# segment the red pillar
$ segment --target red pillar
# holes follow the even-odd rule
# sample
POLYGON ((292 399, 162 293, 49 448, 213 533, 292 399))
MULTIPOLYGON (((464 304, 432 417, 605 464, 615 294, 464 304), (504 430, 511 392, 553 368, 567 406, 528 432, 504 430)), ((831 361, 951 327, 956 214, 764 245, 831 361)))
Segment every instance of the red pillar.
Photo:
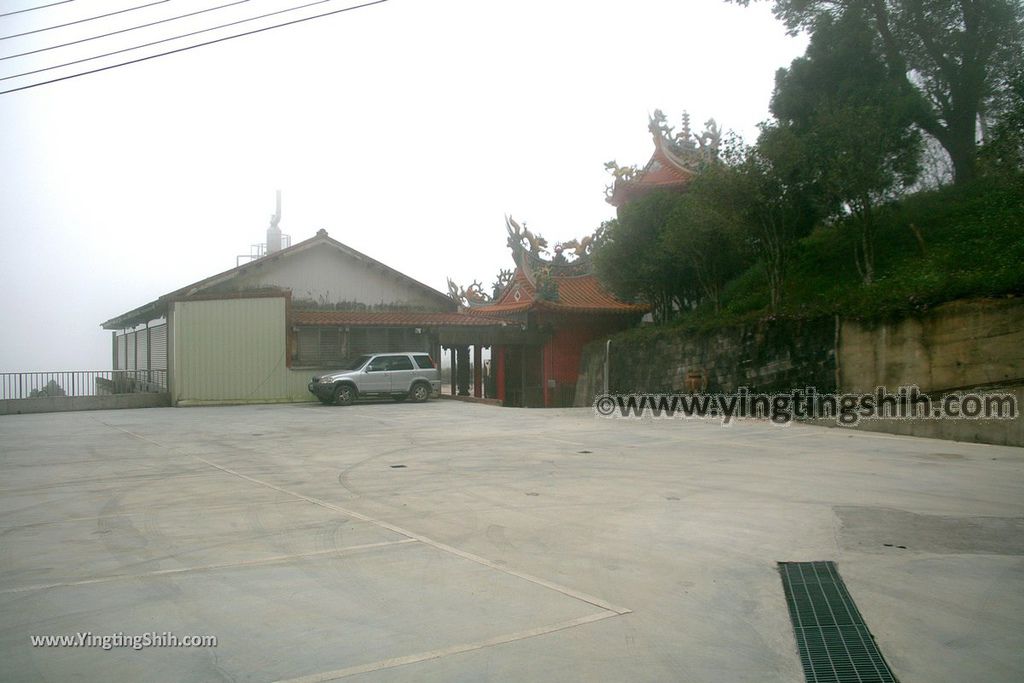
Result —
POLYGON ((492 364, 496 377, 495 385, 497 397, 500 401, 504 402, 506 397, 505 384, 505 346, 492 347, 492 364))
POLYGON ((474 344, 474 365, 473 388, 473 396, 477 398, 482 398, 482 347, 478 344, 474 344))

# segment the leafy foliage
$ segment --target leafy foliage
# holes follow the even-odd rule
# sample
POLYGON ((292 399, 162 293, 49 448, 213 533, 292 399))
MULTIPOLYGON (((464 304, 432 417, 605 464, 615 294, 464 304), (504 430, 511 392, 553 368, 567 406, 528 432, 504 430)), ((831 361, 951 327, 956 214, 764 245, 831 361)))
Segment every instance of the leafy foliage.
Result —
MULTIPOLYGON (((857 236, 843 221, 819 227, 796 245, 787 284, 786 303, 776 314, 789 317, 809 317, 836 314, 868 320, 895 318, 919 312, 957 298, 1024 295, 1024 175, 1018 174, 995 182, 991 179, 919 193, 896 204, 881 208, 877 217, 877 231, 887 237, 879 242, 876 257, 876 277, 872 285, 861 285, 856 275, 844 267, 857 236)), ((720 316, 708 308, 693 311, 689 324, 710 325, 765 315, 764 276, 758 269, 750 269, 726 287, 720 316)))
POLYGON ((599 277, 619 297, 625 300, 641 300, 651 304, 656 320, 667 320, 688 295, 692 296, 691 285, 686 280, 684 267, 661 249, 666 219, 673 209, 677 196, 667 192, 659 192, 630 203, 620 209, 619 218, 604 224, 604 234, 594 254, 594 265, 599 277))
POLYGON ((990 130, 985 144, 980 151, 980 160, 983 170, 991 174, 1012 174, 1024 171, 1024 64, 1020 64, 1008 78, 1001 103, 1001 114, 999 120, 990 130))
MULTIPOLYGON (((915 101, 913 119, 918 126, 941 143, 952 159, 956 182, 969 182, 976 173, 976 131, 979 121, 984 122, 997 112, 999 100, 1019 57, 1024 25, 1024 8, 1019 0, 773 0, 773 12, 794 32, 803 29, 813 34, 823 21, 858 11, 869 17, 872 39, 884 61, 888 78, 915 101)), ((732 0, 745 6, 751 0, 732 0)))
POLYGON ((874 48, 867 18, 860 9, 847 11, 839 17, 825 16, 818 18, 806 55, 778 72, 771 108, 778 120, 778 129, 789 129, 802 147, 815 152, 804 156, 804 161, 823 202, 826 214, 833 217, 852 216, 860 234, 855 251, 857 269, 866 284, 874 277, 874 215, 877 205, 896 198, 915 181, 920 168, 921 137, 912 120, 913 101, 886 76, 885 66, 874 48))
POLYGON ((709 302, 716 310, 720 307, 722 290, 727 282, 748 266, 750 261, 744 248, 744 236, 737 228, 736 217, 730 207, 717 201, 719 193, 724 190, 727 174, 720 165, 708 169, 694 180, 688 192, 678 197, 666 219, 662 241, 662 246, 666 255, 682 265, 686 277, 691 278, 697 289, 696 300, 709 302))
POLYGON ((51 379, 41 388, 31 390, 29 397, 31 398, 54 397, 59 397, 66 396, 66 392, 55 380, 51 379))
POLYGON ((706 330, 769 316, 802 318, 836 314, 868 320, 904 316, 956 298, 1024 294, 1024 58, 1020 50, 1024 5, 1018 0, 773 0, 775 11, 793 31, 807 29, 812 37, 806 54, 778 73, 771 108, 775 120, 763 124, 755 146, 733 139, 705 165, 683 194, 656 193, 619 207, 618 219, 604 224, 594 236, 593 253, 598 275, 619 297, 652 303, 656 320, 670 323, 627 332, 636 337, 678 333, 678 327, 706 330), (924 130, 950 154, 956 184, 909 194, 920 171, 924 130), (975 136, 980 124, 985 133, 980 153, 975 136))
POLYGON ((732 208, 737 227, 749 251, 758 261, 764 273, 770 311, 776 311, 782 305, 791 249, 795 241, 809 232, 817 219, 816 192, 810 183, 807 171, 807 149, 789 128, 764 125, 757 146, 749 147, 734 145, 729 156, 730 166, 720 170, 719 191, 715 196, 717 201, 732 208))

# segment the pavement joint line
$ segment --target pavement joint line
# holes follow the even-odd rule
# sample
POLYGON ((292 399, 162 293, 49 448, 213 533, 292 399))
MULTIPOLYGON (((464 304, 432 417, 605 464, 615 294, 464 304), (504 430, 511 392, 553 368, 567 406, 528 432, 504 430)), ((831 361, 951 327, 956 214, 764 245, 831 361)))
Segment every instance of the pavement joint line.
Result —
POLYGON ((453 655, 465 653, 547 634, 580 626, 620 615, 607 610, 571 620, 555 623, 494 637, 489 639, 456 645, 425 652, 382 660, 372 663, 317 673, 295 678, 278 680, 277 683, 322 683, 352 676, 431 660, 453 655))
POLYGON ((127 434, 136 438, 152 444, 164 449, 169 448, 165 445, 157 442, 153 440, 119 426, 108 423, 93 416, 89 416, 94 420, 99 423, 127 434))
MULTIPOLYGON (((357 519, 368 522, 446 552, 504 573, 550 589, 576 599, 620 615, 631 613, 630 609, 617 606, 599 598, 526 573, 501 566, 490 560, 439 542, 417 533, 354 511, 251 477, 213 462, 197 455, 189 454, 194 458, 224 472, 251 482, 286 494, 357 519)), ((111 425, 107 425, 125 433, 166 449, 169 447, 125 429, 111 425)))
MULTIPOLYGON (((153 508, 141 508, 137 509, 122 509, 115 513, 104 515, 73 517, 68 517, 61 519, 4 526, 0 526, 0 532, 33 527, 53 525, 85 521, 96 521, 124 516, 134 516, 153 512, 153 508)), ((252 506, 264 506, 302 503, 303 501, 294 499, 258 502, 249 501, 247 502, 204 507, 201 512, 246 508, 252 506)))
POLYGON ((434 540, 423 535, 387 522, 333 504, 323 500, 301 494, 265 481, 251 477, 198 456, 192 456, 210 466, 249 481, 302 499, 311 503, 378 526, 443 551, 501 572, 550 589, 576 599, 620 615, 630 613, 630 609, 616 606, 599 598, 535 576, 499 565, 490 560, 434 540))
POLYGON ((582 442, 572 441, 555 437, 547 436, 546 435, 539 437, 544 440, 554 441, 575 446, 585 446, 588 445, 582 442))
POLYGON ((120 482, 143 482, 151 480, 166 480, 172 478, 199 477, 206 476, 206 472, 196 471, 198 472, 168 473, 158 473, 143 475, 130 475, 118 477, 101 478, 81 480, 68 480, 50 485, 29 487, 0 489, 0 495, 22 495, 78 486, 113 484, 120 482))
POLYGON ((123 580, 139 579, 186 573, 269 565, 299 559, 366 550, 416 542, 415 538, 382 542, 288 555, 284 555, 239 562, 225 563, 158 570, 136 574, 111 575, 80 580, 34 585, 0 590, 0 594, 18 593, 105 583, 123 580))

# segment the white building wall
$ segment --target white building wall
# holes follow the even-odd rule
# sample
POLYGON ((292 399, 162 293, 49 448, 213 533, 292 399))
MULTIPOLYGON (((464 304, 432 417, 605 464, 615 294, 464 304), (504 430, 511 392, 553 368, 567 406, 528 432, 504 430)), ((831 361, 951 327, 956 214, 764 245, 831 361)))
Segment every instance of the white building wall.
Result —
POLYGON ((230 290, 235 291, 272 286, 291 289, 294 301, 312 300, 322 305, 352 302, 368 305, 402 305, 444 311, 443 301, 388 270, 357 260, 328 245, 320 245, 278 260, 268 257, 252 263, 244 272, 214 289, 218 291, 230 290))

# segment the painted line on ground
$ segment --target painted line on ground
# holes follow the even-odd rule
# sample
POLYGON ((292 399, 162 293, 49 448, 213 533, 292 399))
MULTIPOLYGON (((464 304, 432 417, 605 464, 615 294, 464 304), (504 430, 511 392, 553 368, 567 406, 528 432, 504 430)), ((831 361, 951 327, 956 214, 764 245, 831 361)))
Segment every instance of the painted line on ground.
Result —
MULTIPOLYGON (((62 519, 34 522, 4 526, 0 526, 0 532, 10 531, 10 530, 85 521, 97 521, 122 517, 128 517, 154 513, 154 508, 119 509, 116 513, 104 515, 73 517, 66 517, 62 519)), ((305 501, 293 499, 259 502, 251 501, 205 507, 201 509, 203 513, 216 510, 235 509, 244 509, 250 507, 290 504, 297 504, 305 501)), ((169 507, 156 512, 180 512, 180 508, 174 507, 169 507)))
POLYGON ((626 608, 619 607, 599 598, 535 576, 499 565, 490 560, 434 540, 430 538, 398 526, 331 503, 284 488, 268 482, 251 477, 198 456, 191 456, 209 465, 224 472, 262 486, 303 499, 311 503, 378 526, 446 552, 504 573, 550 589, 617 614, 626 614, 632 611, 626 608))
MULTIPOLYGON (((631 613, 630 609, 614 605, 602 599, 532 575, 502 566, 490 560, 434 540, 421 534, 343 507, 249 476, 194 454, 187 455, 214 468, 253 483, 340 513, 353 518, 368 522, 401 535, 470 561, 547 588, 619 615, 631 613)), ((168 450, 169 447, 120 427, 103 422, 103 424, 168 450)))
POLYGON ((588 444, 581 442, 573 441, 556 437, 549 436, 543 435, 538 435, 538 438, 549 441, 553 441, 575 446, 585 446, 588 444))
POLYGON ((282 563, 298 559, 340 554, 417 542, 414 538, 374 543, 288 555, 284 555, 238 562, 166 569, 134 574, 111 575, 80 580, 34 585, 0 590, 0 594, 4 594, 37 591, 63 587, 72 587, 113 582, 122 580, 141 579, 193 572, 200 572, 239 568, 244 568, 282 563))
POLYGON ((499 636, 484 640, 456 645, 425 652, 382 660, 376 662, 308 675, 296 678, 280 680, 276 683, 319 683, 406 665, 473 651, 539 636, 584 625, 619 615, 609 611, 603 611, 575 619, 499 636))
POLYGON ((200 471, 188 472, 164 473, 157 473, 142 475, 131 475, 117 476, 89 479, 71 480, 40 486, 0 489, 0 495, 23 495, 43 492, 77 486, 84 488, 89 486, 111 484, 116 485, 123 482, 129 483, 150 481, 152 480, 161 481, 188 477, 197 478, 208 476, 207 472, 200 471))

